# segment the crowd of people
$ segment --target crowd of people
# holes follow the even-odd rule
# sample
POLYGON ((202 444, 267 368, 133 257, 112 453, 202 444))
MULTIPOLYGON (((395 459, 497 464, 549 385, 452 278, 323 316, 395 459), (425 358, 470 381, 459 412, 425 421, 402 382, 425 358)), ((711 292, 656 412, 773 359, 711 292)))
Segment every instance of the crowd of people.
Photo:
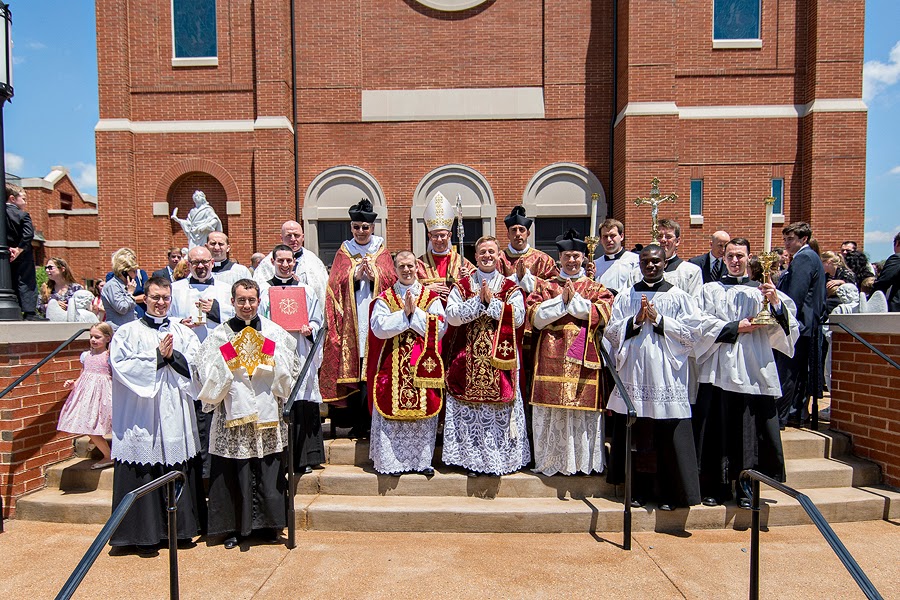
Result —
MULTIPOLYGON (((461 469, 470 477, 505 475, 527 467, 543 475, 605 474, 611 484, 625 481, 626 394, 635 408, 634 506, 654 502, 659 509, 749 501, 735 482, 741 470, 754 468, 782 482, 786 478, 780 430, 808 423, 810 397, 823 395, 827 314, 886 288, 891 308, 899 301, 900 241, 878 276, 851 241, 838 252, 818 252, 808 223, 786 225, 774 270, 765 275, 749 241, 720 230, 711 235, 709 252, 685 261, 677 254, 683 234, 677 221, 659 220, 659 242, 626 250, 624 224, 611 218, 600 225, 601 256, 591 262, 583 236, 573 229, 557 238, 558 260, 528 244, 533 220, 518 206, 504 220, 508 241, 485 235, 476 241, 474 264, 450 245, 454 208, 438 193, 425 208, 428 248, 419 258, 406 249, 392 253, 374 230, 377 215, 366 199, 348 209, 352 238, 343 242, 330 268, 303 246, 303 229, 295 220, 283 223, 280 243, 248 269, 230 259, 227 235, 216 231, 184 256, 178 248, 167 249, 166 266, 147 277, 130 249, 117 250, 100 298, 106 321, 91 329, 91 349, 82 356, 85 369, 63 411, 59 429, 91 436, 104 455, 95 468, 114 467, 114 506, 130 491, 173 469, 186 474, 179 502, 179 540, 206 534, 231 549, 251 534, 275 540, 285 523, 287 428, 280 415, 305 363, 312 362, 295 403, 295 469, 308 474, 325 462, 322 416, 327 413, 333 431, 369 441, 369 453, 378 474, 432 476, 440 464, 461 469), (604 348, 624 385, 619 389, 604 368, 604 348), (324 327, 324 345, 313 344, 324 327), (110 449, 102 435, 113 434, 110 449)), ((162 491, 141 498, 112 538, 112 546, 154 547, 167 538, 162 491)), ((80 291, 62 260, 54 259, 43 305, 55 301, 66 311, 80 291)))

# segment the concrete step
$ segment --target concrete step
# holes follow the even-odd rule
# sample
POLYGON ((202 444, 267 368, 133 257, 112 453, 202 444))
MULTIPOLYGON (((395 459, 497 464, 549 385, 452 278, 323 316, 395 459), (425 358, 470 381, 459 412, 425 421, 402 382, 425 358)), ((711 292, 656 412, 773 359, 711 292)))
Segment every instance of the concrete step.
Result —
MULTIPOLYGON (((327 531, 364 531, 486 533, 529 533, 622 532, 623 508, 622 502, 605 498, 567 499, 543 498, 504 498, 486 499, 473 497, 395 496, 356 496, 321 495, 297 497, 297 527, 327 531)), ((697 506, 664 513, 652 505, 632 511, 634 531, 677 531, 728 528, 744 529, 749 527, 751 514, 732 503, 724 506, 711 507, 697 506)), ((883 519, 886 499, 877 494, 851 488, 821 488, 805 491, 830 523, 883 519)), ((767 488, 762 494, 766 504, 761 513, 761 522, 765 527, 810 523, 798 501, 767 488)))
POLYGON ((558 476, 550 477, 525 471, 499 477, 482 476, 470 479, 464 472, 454 468, 439 467, 431 478, 417 473, 397 476, 379 474, 370 468, 347 465, 328 465, 325 469, 314 473, 318 475, 319 493, 327 495, 374 496, 415 496, 501 498, 569 498, 616 497, 616 487, 607 483, 604 475, 582 476, 558 476))
POLYGON ((25 520, 64 523, 103 524, 110 518, 112 506, 112 490, 101 489, 97 490, 76 492, 68 492, 48 488, 23 497, 17 500, 16 507, 16 519, 25 520))
POLYGON ((860 487, 861 490, 883 498, 885 502, 883 518, 886 520, 900 520, 900 492, 880 485, 874 486, 860 487))
POLYGON ((334 465, 346 465, 369 466, 373 464, 369 457, 369 441, 344 438, 338 438, 336 439, 326 439, 325 443, 326 463, 334 465))
POLYGON ((833 460, 822 458, 810 458, 806 459, 785 460, 786 480, 786 485, 799 490, 805 490, 813 488, 828 488, 851 487, 853 478, 853 468, 849 465, 833 460))
POLYGON ((97 463, 97 460, 86 458, 75 458, 55 464, 46 469, 46 488, 51 489, 59 489, 67 491, 88 491, 100 489, 107 490, 112 490, 113 474, 113 468, 111 467, 101 470, 92 470, 91 466, 97 463))
POLYGON ((796 459, 817 458, 822 458, 826 457, 827 441, 826 437, 811 431, 791 428, 788 428, 781 432, 781 437, 783 448, 784 456, 786 460, 796 459))

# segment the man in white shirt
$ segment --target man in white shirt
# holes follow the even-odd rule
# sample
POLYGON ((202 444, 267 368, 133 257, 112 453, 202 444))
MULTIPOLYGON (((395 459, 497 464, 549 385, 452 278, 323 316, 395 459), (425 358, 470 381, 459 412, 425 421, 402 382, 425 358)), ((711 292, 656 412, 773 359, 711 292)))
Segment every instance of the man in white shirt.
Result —
POLYGON ((627 250, 623 246, 625 232, 623 224, 618 220, 609 218, 600 225, 600 240, 605 254, 594 261, 595 267, 594 279, 602 283, 615 294, 629 286, 639 270, 638 265, 638 254, 627 250))

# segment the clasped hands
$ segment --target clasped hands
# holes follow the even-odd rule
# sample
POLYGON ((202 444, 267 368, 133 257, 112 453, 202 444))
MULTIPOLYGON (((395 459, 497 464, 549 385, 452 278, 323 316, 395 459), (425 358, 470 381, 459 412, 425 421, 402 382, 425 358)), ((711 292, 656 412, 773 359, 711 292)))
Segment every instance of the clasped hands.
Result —
POLYGON ((640 325, 646 322, 652 325, 656 323, 658 316, 658 312, 653 303, 649 301, 646 295, 642 295, 641 302, 641 307, 635 318, 635 323, 640 325))
POLYGON ((159 346, 159 350, 160 354, 164 359, 168 359, 172 358, 174 349, 173 342, 173 336, 171 333, 167 333, 161 340, 159 346))
POLYGON ((365 255, 359 262, 354 272, 354 279, 358 281, 365 279, 371 281, 375 281, 375 276, 374 269, 371 263, 368 255, 365 255))

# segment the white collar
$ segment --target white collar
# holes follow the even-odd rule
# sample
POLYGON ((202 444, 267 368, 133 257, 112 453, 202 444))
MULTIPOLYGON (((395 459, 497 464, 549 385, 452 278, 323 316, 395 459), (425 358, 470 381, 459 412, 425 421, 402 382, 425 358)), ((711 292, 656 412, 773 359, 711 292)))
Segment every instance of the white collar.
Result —
POLYGON ((418 295, 421 290, 421 284, 417 281, 412 284, 408 286, 401 283, 402 282, 397 281, 395 285, 395 290, 399 296, 403 297, 406 295, 407 291, 412 290, 413 294, 418 295))
POLYGON ((579 272, 574 275, 568 275, 564 270, 560 270, 559 274, 562 278, 569 279, 578 279, 586 275, 584 267, 582 267, 579 272))
POLYGON ((384 242, 384 238, 373 234, 370 239, 369 243, 364 246, 357 243, 355 239, 346 240, 344 244, 350 253, 362 255, 367 254, 374 254, 381 246, 384 242))
POLYGON ((530 244, 526 244, 525 248, 522 251, 518 251, 514 249, 511 245, 508 245, 508 249, 510 253, 517 255, 521 255, 526 253, 527 252, 531 249, 530 244))

